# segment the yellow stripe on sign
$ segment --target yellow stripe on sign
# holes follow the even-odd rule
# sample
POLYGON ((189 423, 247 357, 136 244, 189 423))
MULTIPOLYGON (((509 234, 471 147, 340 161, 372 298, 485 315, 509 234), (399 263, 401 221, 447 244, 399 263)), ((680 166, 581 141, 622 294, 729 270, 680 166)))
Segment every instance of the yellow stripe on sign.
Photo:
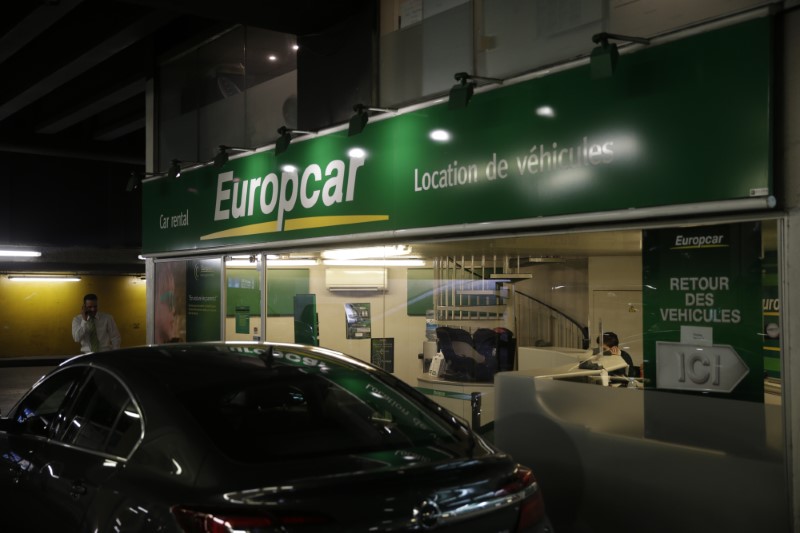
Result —
POLYGON ((384 221, 389 219, 389 215, 354 215, 352 216, 332 216, 310 217, 298 219, 287 220, 285 223, 285 230, 290 230, 311 229, 315 228, 336 226, 350 224, 355 224, 371 222, 384 221))
POLYGON ((777 312, 764 312, 763 315, 766 316, 779 316, 779 313, 777 312))
MULTIPOLYGON (((332 216, 310 217, 289 220, 285 221, 285 226, 284 230, 291 230, 310 229, 343 225, 382 221, 390 220, 388 215, 353 215, 351 216, 332 216)), ((207 240, 246 236, 277 232, 277 221, 266 222, 248 225, 221 231, 201 236, 199 240, 207 240)))
POLYGON ((682 250, 697 249, 720 248, 726 248, 730 245, 722 244, 717 244, 715 245, 700 245, 678 246, 674 246, 669 249, 674 250, 682 250))
POLYGON ((763 349, 769 351, 774 351, 778 352, 780 351, 780 347, 767 346, 763 346, 763 349))
POLYGON ((271 233, 277 230, 277 221, 272 221, 234 228, 201 236, 199 240, 207 240, 252 235, 264 233, 271 233))

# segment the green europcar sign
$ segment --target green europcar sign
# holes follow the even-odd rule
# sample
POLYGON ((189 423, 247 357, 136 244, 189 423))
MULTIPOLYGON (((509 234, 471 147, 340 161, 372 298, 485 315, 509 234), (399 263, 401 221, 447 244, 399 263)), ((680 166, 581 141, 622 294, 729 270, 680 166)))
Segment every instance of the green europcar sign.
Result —
POLYGON ((183 173, 180 178, 146 180, 143 189, 143 252, 151 254, 340 236, 355 236, 424 228, 460 227, 495 222, 769 196, 773 194, 770 158, 770 18, 764 18, 622 55, 613 78, 592 79, 588 65, 476 94, 465 109, 449 109, 446 102, 369 123, 363 132, 350 138, 345 130, 293 142, 281 156, 267 150, 230 161, 220 168, 208 166, 183 173))

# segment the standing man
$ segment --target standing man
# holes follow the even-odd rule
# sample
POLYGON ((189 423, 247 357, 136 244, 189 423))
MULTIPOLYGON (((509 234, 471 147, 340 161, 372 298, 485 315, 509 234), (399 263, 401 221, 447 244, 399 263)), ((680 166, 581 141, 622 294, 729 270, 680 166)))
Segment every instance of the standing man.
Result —
POLYGON ((72 325, 72 334, 75 342, 80 342, 82 353, 111 350, 120 348, 121 336, 113 317, 109 314, 98 311, 98 297, 94 294, 88 294, 84 296, 81 313, 73 318, 72 325))

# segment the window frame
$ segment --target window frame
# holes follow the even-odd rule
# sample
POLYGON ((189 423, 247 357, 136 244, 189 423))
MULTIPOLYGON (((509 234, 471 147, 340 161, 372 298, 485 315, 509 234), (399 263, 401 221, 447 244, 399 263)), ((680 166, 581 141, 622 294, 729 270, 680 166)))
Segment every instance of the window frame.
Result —
POLYGON ((114 371, 91 364, 85 365, 76 365, 67 368, 83 367, 87 369, 81 381, 72 394, 68 401, 63 404, 60 409, 59 424, 49 436, 49 442, 66 448, 78 450, 105 458, 120 462, 127 462, 137 450, 144 438, 145 432, 144 416, 140 404, 126 383, 114 371), (103 441, 103 445, 101 450, 79 445, 65 438, 69 425, 68 421, 75 417, 78 404, 90 382, 99 373, 118 383, 127 399, 118 406, 116 415, 103 441), (124 415, 124 411, 132 407, 138 415, 138 424, 139 434, 127 453, 123 455, 106 451, 115 429, 124 415))

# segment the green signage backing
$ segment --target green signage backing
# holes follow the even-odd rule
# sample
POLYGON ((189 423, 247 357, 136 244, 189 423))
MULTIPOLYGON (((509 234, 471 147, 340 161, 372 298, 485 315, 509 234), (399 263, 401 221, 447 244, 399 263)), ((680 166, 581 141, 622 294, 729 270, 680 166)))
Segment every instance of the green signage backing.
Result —
POLYGON ((780 304, 778 280, 777 252, 771 251, 765 253, 762 267, 763 277, 763 298, 762 302, 764 371, 770 378, 781 378, 781 368, 780 359, 781 355, 780 340, 780 304))
POLYGON ((295 140, 282 155, 262 151, 227 162, 222 168, 207 166, 183 173, 179 179, 160 178, 143 183, 143 252, 151 254, 283 241, 535 218, 770 196, 773 192, 770 159, 770 18, 764 18, 622 55, 613 77, 593 80, 588 65, 476 94, 465 109, 450 110, 446 102, 368 124, 363 132, 350 138, 344 130, 305 140, 295 140))

